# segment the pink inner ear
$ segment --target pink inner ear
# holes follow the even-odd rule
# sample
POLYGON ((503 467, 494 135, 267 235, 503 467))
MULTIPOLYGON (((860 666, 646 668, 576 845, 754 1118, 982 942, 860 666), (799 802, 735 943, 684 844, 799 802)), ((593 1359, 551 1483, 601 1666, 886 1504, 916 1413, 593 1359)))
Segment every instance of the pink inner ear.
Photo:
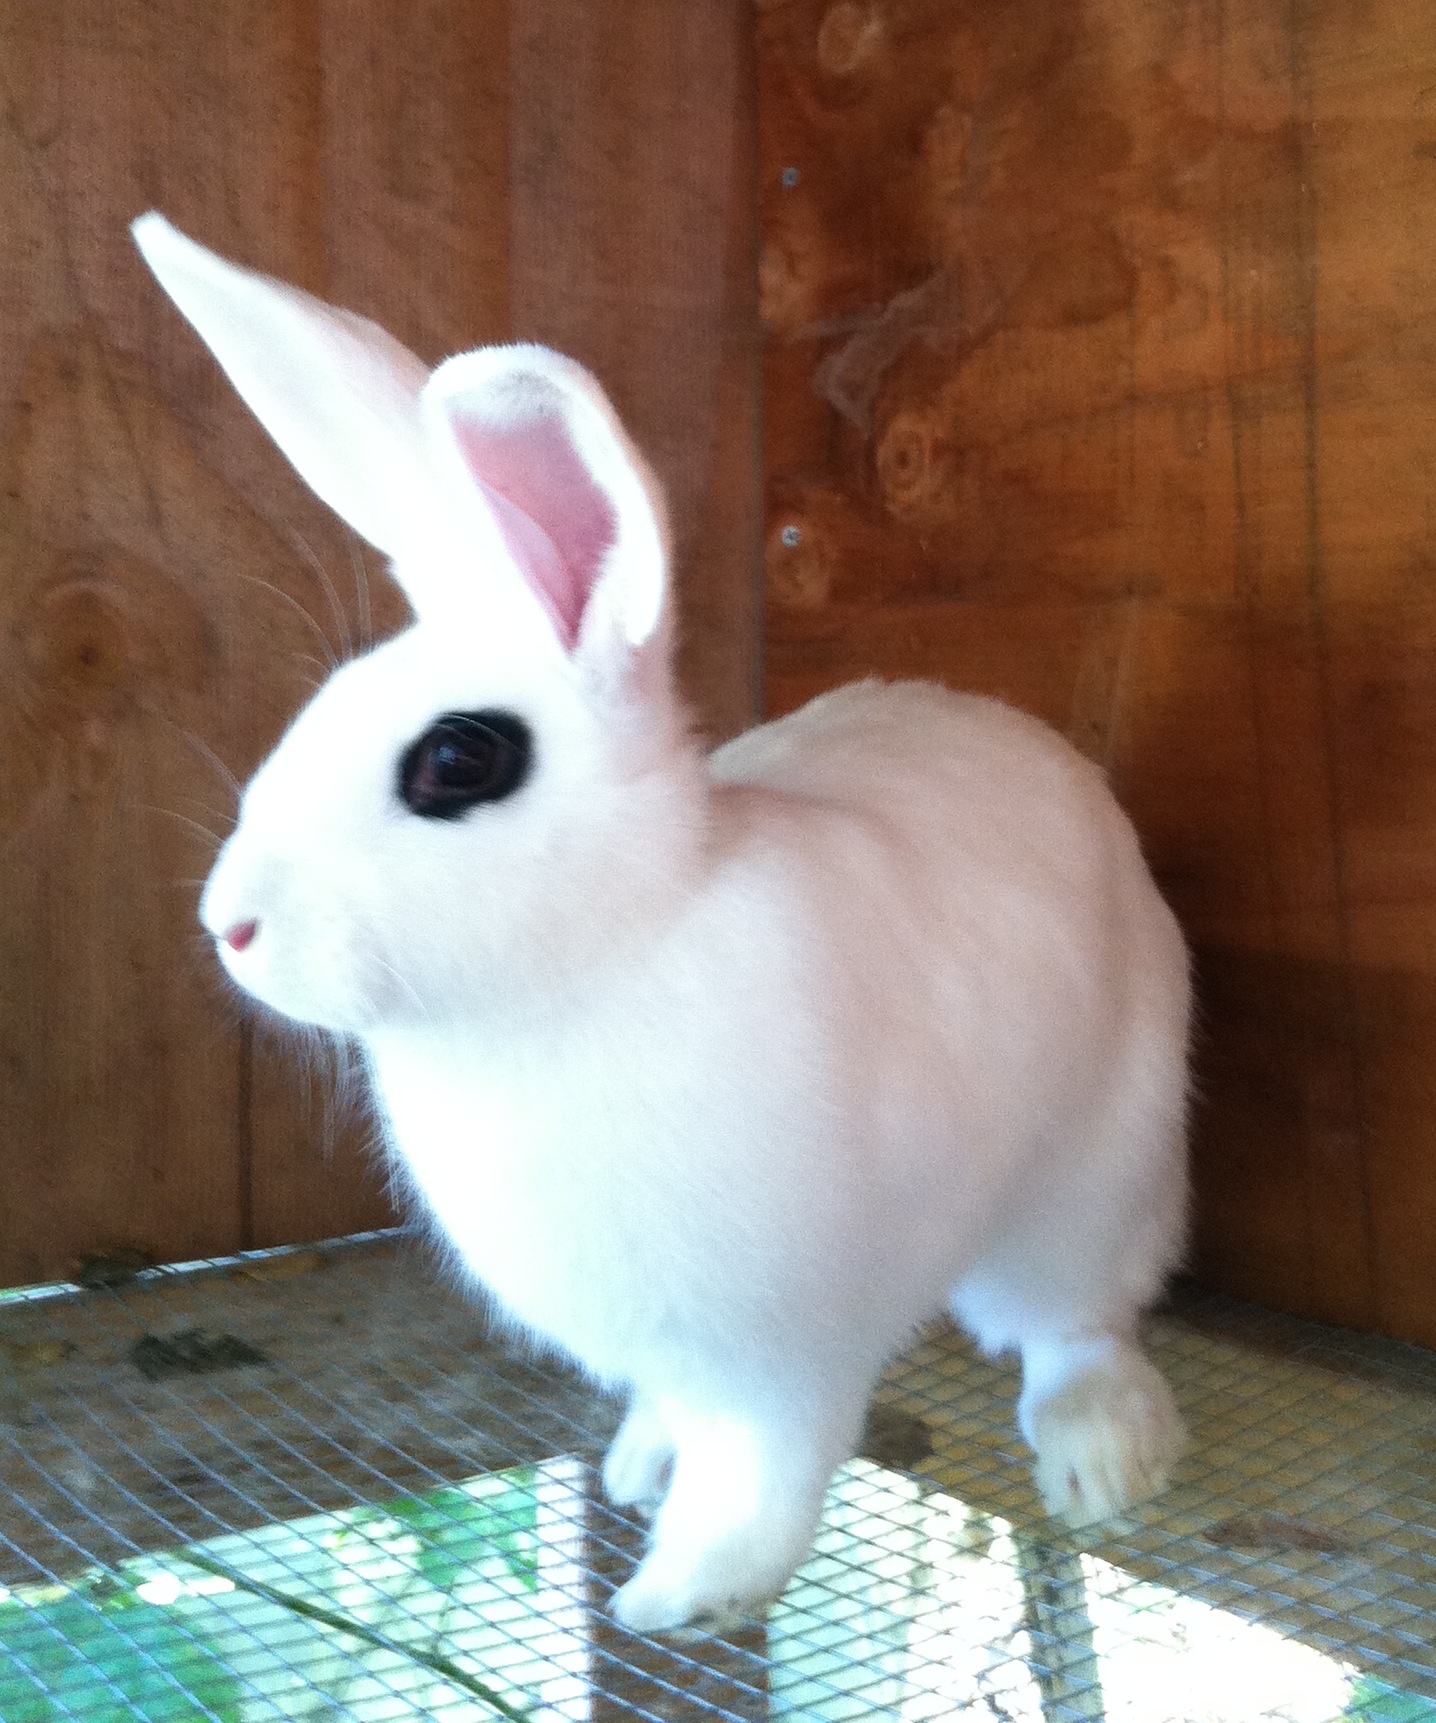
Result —
POLYGON ((549 416, 504 429, 465 416, 461 402, 450 407, 451 428, 468 469, 491 506, 510 553, 549 616, 567 652, 577 643, 582 620, 605 554, 617 535, 613 507, 576 451, 559 416, 549 416))

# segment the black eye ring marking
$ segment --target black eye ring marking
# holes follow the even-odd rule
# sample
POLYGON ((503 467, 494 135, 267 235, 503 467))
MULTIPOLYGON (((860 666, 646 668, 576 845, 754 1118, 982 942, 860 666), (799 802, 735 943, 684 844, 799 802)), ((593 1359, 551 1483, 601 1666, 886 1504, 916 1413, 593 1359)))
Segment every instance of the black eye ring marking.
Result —
POLYGON ((481 711, 448 713, 440 717, 406 749, 399 763, 398 786, 400 798, 411 812, 424 818, 459 819, 470 807, 504 799, 519 789, 529 777, 533 762, 533 736, 527 724, 511 711, 486 709, 481 711))

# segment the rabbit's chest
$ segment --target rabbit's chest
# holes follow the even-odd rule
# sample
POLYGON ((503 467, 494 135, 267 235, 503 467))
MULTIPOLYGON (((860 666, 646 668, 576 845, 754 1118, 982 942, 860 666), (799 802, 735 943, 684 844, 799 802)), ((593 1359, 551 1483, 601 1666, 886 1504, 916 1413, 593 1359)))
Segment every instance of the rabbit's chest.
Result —
POLYGON ((376 1072, 392 1143, 425 1205, 477 1279, 516 1317, 531 1328, 559 1342, 599 1375, 626 1376, 625 1339, 641 1326, 653 1302, 636 1215, 610 1174, 623 1124, 604 1106, 566 1107, 551 1086, 546 1096, 506 1082, 460 1083, 400 1068, 376 1072))

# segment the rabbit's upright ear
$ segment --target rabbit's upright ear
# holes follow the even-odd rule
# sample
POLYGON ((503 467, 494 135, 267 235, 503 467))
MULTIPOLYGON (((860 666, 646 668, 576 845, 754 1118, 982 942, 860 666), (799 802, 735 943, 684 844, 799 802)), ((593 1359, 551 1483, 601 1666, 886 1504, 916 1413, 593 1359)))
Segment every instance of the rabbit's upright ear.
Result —
POLYGON ((498 523, 510 556, 566 653, 591 667, 618 668, 658 636, 665 614, 667 535, 661 492, 596 381, 578 364, 540 346, 521 345, 478 350, 449 360, 436 369, 424 393, 423 408, 435 469, 483 505, 484 512, 498 523))
POLYGON ((374 323, 330 306, 297 289, 229 263, 183 235, 155 212, 134 221, 132 235, 156 277, 214 354, 239 393, 311 488, 368 541, 393 557, 412 542, 415 523, 432 513, 433 486, 426 467, 419 401, 430 372, 419 359, 374 323))

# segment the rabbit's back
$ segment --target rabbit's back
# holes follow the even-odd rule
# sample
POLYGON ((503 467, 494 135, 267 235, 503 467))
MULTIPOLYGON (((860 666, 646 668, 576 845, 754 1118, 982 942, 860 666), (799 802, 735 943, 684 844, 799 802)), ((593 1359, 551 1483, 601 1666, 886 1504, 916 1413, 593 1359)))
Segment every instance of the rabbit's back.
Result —
POLYGON ((1153 884, 1134 832, 1099 770, 1046 724, 1002 702, 929 684, 865 681, 822 695, 794 713, 749 731, 715 752, 709 766, 719 786, 756 792, 774 816, 791 822, 786 847, 798 872, 848 874, 837 887, 911 919, 936 957, 949 924, 953 951, 967 967, 986 958, 1004 969, 1024 946, 1047 936, 1047 955, 1058 945, 1094 980, 1111 986, 1110 965, 1126 973, 1154 965, 1185 978, 1185 958, 1173 918, 1153 884))
POLYGON ((924 682, 884 683, 870 678, 820 695, 793 713, 748 730, 713 753, 709 766, 719 783, 762 787, 854 809, 899 814, 932 804, 933 791, 941 791, 945 814, 981 813, 1004 821, 1038 800, 1050 824, 1069 802, 1104 818, 1111 799, 1101 773, 1045 723, 1001 701, 924 682), (913 791, 927 789, 926 803, 911 801, 913 791), (980 809, 967 799, 979 793, 985 798, 980 809))
POLYGON ((768 887, 807 936, 793 946, 793 992, 829 999, 843 1066, 865 1072, 873 1092, 916 1098, 914 1111, 955 1121, 962 1203, 1011 1178, 1028 1154, 1046 1162, 1050 1190, 1063 1160, 1090 1171, 1091 1157, 1132 1129, 1159 1161, 1179 1157, 1191 986, 1185 942, 1103 773, 1046 724, 1001 702, 928 684, 867 682, 845 686, 731 742, 712 757, 714 778, 755 802, 779 834, 768 851, 768 887))

